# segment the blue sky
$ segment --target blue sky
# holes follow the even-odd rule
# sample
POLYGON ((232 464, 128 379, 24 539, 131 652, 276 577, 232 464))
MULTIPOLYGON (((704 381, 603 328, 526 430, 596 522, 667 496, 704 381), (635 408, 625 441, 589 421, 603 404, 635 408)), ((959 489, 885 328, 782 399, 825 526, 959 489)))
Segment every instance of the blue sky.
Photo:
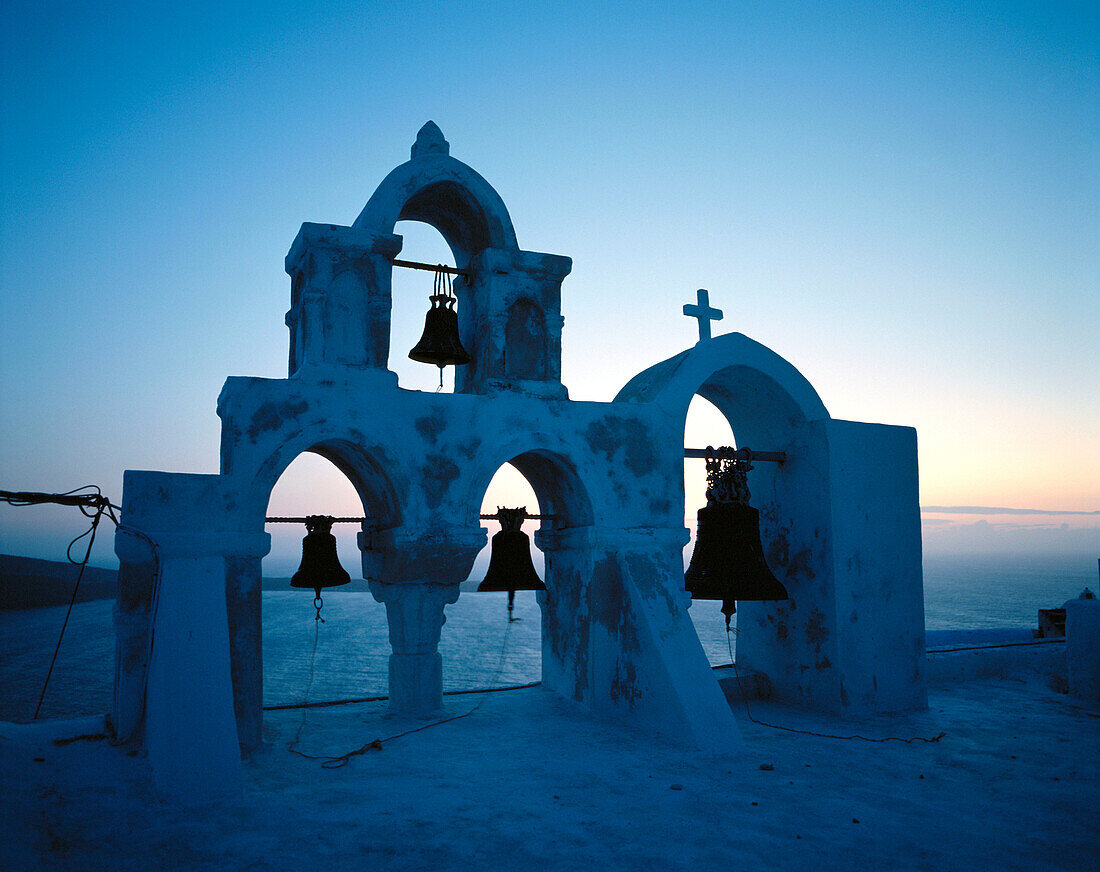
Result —
MULTIPOLYGON (((1100 14, 1094 4, 914 4, 694 3, 633 5, 489 3, 64 4, 7 2, 3 32, 0 368, 0 488, 56 491, 95 481, 117 500, 126 467, 213 473, 217 467, 216 398, 226 375, 285 375, 289 289, 282 260, 303 220, 349 224, 428 118, 438 122, 456 155, 483 174, 509 205, 521 247, 569 255, 575 267, 564 285, 564 381, 576 399, 608 399, 636 372, 695 341, 695 327, 679 310, 703 286, 726 315, 715 332, 740 331, 772 347, 804 372, 835 417, 913 425, 920 437, 922 504, 1090 512, 1100 509, 1100 376, 1096 336, 1100 315, 1100 14)), ((1014 531, 1035 520, 1046 548, 1100 549, 1097 515, 986 516, 930 515, 925 544, 958 543, 968 527, 980 521, 1014 531)), ((424 276, 400 276, 395 295, 393 365, 404 386, 430 388, 434 374, 403 359, 423 323, 424 276)), ((66 514, 0 507, 0 550, 56 558, 66 514)), ((446 253, 434 230, 402 226, 407 257, 435 262, 446 253)), ((718 427, 701 412, 700 439, 718 427)))

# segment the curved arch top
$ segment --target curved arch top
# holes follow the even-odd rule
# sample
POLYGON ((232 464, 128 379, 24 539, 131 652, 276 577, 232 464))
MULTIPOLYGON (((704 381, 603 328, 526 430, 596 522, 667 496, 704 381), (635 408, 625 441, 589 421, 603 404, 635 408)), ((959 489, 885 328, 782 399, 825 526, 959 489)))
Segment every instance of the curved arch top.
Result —
MULTIPOLYGON (((591 525, 595 515, 591 496, 575 464, 569 459, 573 450, 563 440, 541 433, 516 435, 502 442, 471 465, 464 482, 464 504, 473 507, 480 507, 484 495, 494 475, 505 464, 510 464, 517 469, 530 485, 538 500, 541 513, 556 515, 556 527, 579 527, 591 525)), ((472 507, 471 511, 475 516, 478 510, 472 507)))
POLYGON ((780 410, 786 418, 807 421, 829 419, 829 414, 816 391, 804 376, 789 362, 765 346, 739 333, 729 333, 705 341, 634 376, 616 395, 615 401, 633 403, 654 402, 676 417, 685 417, 692 397, 699 394, 725 410, 734 400, 755 409, 764 404, 773 404, 773 414, 780 410))
POLYGON ((378 234, 392 234, 398 220, 421 221, 435 227, 443 236, 455 255, 458 265, 464 266, 474 254, 487 248, 518 250, 518 244, 511 218, 501 197, 483 177, 469 166, 449 155, 448 146, 438 128, 430 120, 420 131, 410 160, 391 171, 377 188, 352 226, 378 234))
POLYGON ((381 527, 395 526, 401 522, 401 503, 396 490, 382 463, 350 438, 335 436, 324 428, 307 428, 307 432, 299 431, 290 439, 282 443, 253 470, 245 490, 245 515, 262 526, 271 492, 275 484, 293 460, 305 452, 317 454, 332 463, 349 481, 357 492, 365 514, 381 527))

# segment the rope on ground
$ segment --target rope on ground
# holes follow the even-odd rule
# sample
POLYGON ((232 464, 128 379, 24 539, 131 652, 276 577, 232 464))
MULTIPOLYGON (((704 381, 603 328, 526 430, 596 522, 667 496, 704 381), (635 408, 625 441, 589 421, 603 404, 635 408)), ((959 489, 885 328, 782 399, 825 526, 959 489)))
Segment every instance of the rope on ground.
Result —
POLYGON ((882 743, 892 741, 907 743, 921 742, 936 743, 946 736, 946 732, 942 732, 934 737, 891 737, 874 738, 857 735, 842 736, 792 728, 773 724, 761 721, 753 717, 749 706, 747 697, 741 684, 739 673, 733 655, 731 637, 734 630, 727 628, 727 643, 729 650, 730 664, 733 668, 736 681, 749 720, 756 724, 770 728, 805 735, 844 740, 859 740, 869 742, 882 743))
MULTIPOLYGON (((428 724, 380 739, 374 739, 353 750, 339 756, 311 755, 297 750, 292 746, 297 744, 297 738, 287 749, 293 753, 304 758, 321 761, 321 768, 330 769, 342 768, 354 757, 364 754, 370 750, 381 750, 385 744, 422 731, 471 716, 480 709, 490 692, 512 688, 488 688, 472 708, 464 713, 441 719, 428 724)), ((500 656, 496 670, 490 683, 495 684, 503 669, 511 627, 511 621, 506 626, 500 656)), ((303 724, 305 715, 303 711, 303 724)))
MULTIPOLYGON (((278 704, 263 706, 263 711, 273 711, 294 710, 304 708, 323 708, 354 704, 362 704, 389 700, 389 695, 380 696, 311 702, 278 704)), ((537 681, 524 684, 495 687, 472 688, 447 691, 442 692, 444 696, 494 693, 524 689, 540 686, 542 682, 537 681)))
POLYGON ((302 715, 294 740, 288 746, 288 750, 293 753, 302 754, 295 749, 300 741, 302 731, 305 724, 309 696, 315 676, 315 661, 319 638, 319 632, 320 624, 324 622, 319 616, 319 609, 314 625, 315 630, 314 639, 309 664, 309 676, 301 705, 302 715))

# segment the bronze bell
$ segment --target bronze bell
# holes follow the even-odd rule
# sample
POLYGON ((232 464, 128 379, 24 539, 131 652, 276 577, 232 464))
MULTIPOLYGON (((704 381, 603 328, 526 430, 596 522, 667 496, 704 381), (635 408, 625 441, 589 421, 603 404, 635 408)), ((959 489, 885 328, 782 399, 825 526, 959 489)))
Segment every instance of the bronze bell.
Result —
POLYGON ((432 305, 426 315, 424 330, 419 341, 409 353, 411 360, 437 365, 441 370, 444 366, 469 364, 470 358, 460 341, 457 313, 454 308, 456 299, 450 291, 449 278, 443 272, 436 272, 434 291, 430 298, 432 305))
POLYGON ((728 629, 737 600, 750 601, 783 600, 790 598, 787 590, 768 568, 761 545, 758 511, 748 504, 747 472, 752 464, 734 458, 732 449, 721 449, 717 456, 708 446, 708 504, 699 510, 696 544, 685 578, 685 587, 695 600, 720 600, 728 629))
POLYGON ((480 592, 508 591, 509 622, 513 620, 514 596, 516 590, 546 590, 533 565, 528 535, 520 529, 523 521, 527 516, 526 507, 511 509, 499 507, 495 518, 501 523, 502 530, 492 536, 490 562, 484 579, 476 590, 480 592))
POLYGON ((318 611, 318 619, 321 606, 321 589, 348 584, 351 578, 340 564, 337 552, 336 541, 330 530, 335 519, 328 516, 308 516, 305 521, 307 532, 302 544, 302 560, 298 570, 291 579, 291 586, 295 588, 312 589, 316 592, 314 604, 318 611))

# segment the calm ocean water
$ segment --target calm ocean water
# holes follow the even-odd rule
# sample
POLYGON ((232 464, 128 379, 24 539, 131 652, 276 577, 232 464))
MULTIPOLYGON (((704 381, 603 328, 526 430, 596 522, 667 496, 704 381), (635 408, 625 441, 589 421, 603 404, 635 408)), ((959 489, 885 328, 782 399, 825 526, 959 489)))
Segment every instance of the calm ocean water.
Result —
MULTIPOLYGON (((926 626, 929 630, 1036 626, 1036 610, 1060 606, 1088 585, 1097 592, 1096 558, 1067 559, 945 558, 925 559, 926 626)), ((444 662, 444 691, 525 683, 539 680, 541 659, 539 610, 532 592, 517 593, 517 622, 508 627, 504 594, 463 593, 458 602, 448 607, 440 647, 444 662)), ((358 698, 386 694, 388 646, 384 607, 367 594, 332 591, 325 596, 325 623, 320 625, 313 683, 308 689, 309 700, 358 698)), ((111 601, 98 601, 75 606, 42 709, 41 718, 104 712, 110 707, 114 653, 111 601)), ((62 607, 0 613, 0 720, 25 721, 32 717, 66 609, 62 607)), ((264 593, 264 695, 266 704, 301 702, 306 696, 315 626, 309 595, 296 591, 270 591, 264 593)), ((729 662, 723 621, 718 603, 699 602, 690 611, 703 647, 713 665, 729 662)))

